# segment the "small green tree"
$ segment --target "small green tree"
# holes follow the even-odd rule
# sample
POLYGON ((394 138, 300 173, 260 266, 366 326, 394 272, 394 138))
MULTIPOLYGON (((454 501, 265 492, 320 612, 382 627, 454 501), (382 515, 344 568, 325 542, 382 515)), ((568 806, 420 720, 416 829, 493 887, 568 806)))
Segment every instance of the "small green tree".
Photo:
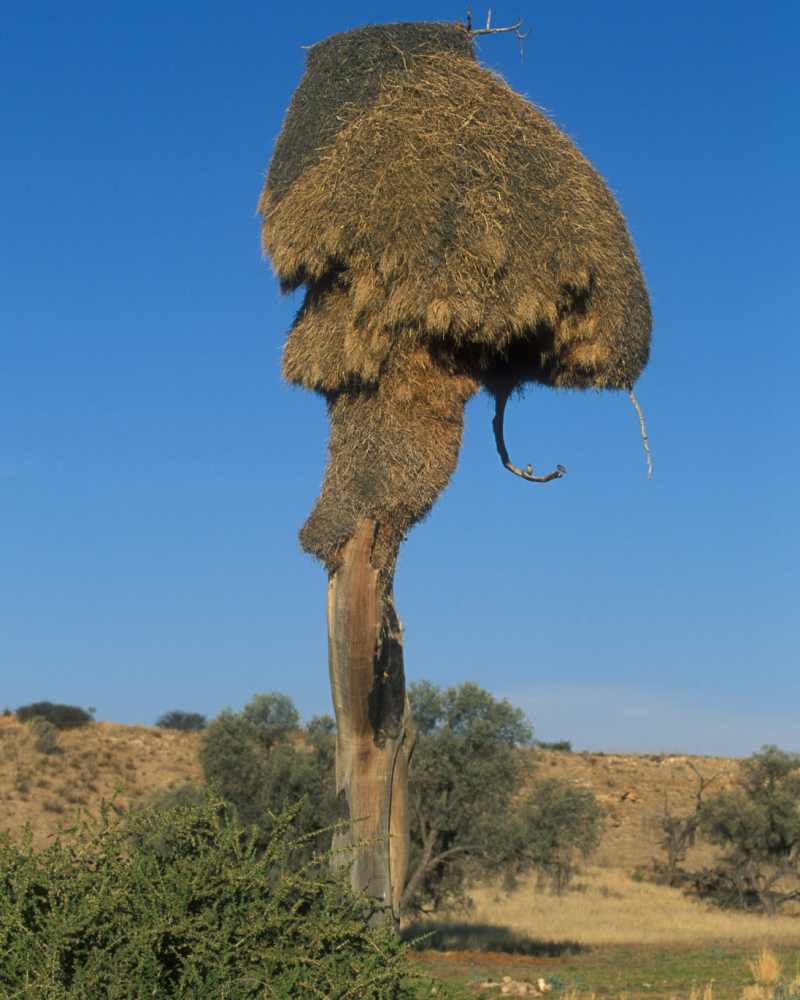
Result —
POLYGON ((800 899, 800 755, 783 751, 774 746, 766 746, 744 762, 738 789, 719 793, 707 800, 703 808, 701 827, 707 838, 725 851, 717 869, 705 873, 701 883, 709 887, 709 894, 722 902, 747 908, 754 906, 773 916, 786 901, 800 899))
POLYGON ((517 864, 523 868, 532 867, 538 872, 540 887, 548 886, 559 895, 567 889, 582 862, 587 860, 598 847, 604 830, 606 813, 590 789, 576 787, 563 780, 552 778, 538 782, 519 811, 519 843, 517 864))
POLYGON ((175 709, 167 712, 159 717, 156 722, 156 726, 160 728, 171 729, 181 731, 198 732, 204 729, 207 721, 204 715, 197 713, 184 711, 175 709))
POLYGON ((307 845, 307 853, 327 848, 331 834, 315 832, 329 830, 337 818, 333 776, 335 741, 333 720, 325 716, 313 718, 304 728, 298 725, 299 717, 290 699, 285 696, 268 695, 269 702, 253 700, 244 712, 236 713, 227 709, 208 725, 201 744, 200 759, 206 781, 212 782, 226 800, 235 806, 239 820, 258 829, 262 837, 269 833, 275 816, 286 807, 297 805, 295 824, 297 829, 310 836, 307 845), (276 704, 280 710, 276 713, 272 710, 276 704))
POLYGON ((285 739, 291 733, 299 729, 300 717, 291 699, 287 695, 277 692, 257 693, 243 709, 241 714, 243 719, 254 726, 258 731, 262 742, 271 745, 285 739))
POLYGON ((519 847, 513 801, 530 771, 518 750, 531 745, 533 732, 523 712, 504 700, 498 700, 475 684, 467 683, 444 690, 424 681, 409 686, 409 696, 417 737, 410 772, 411 860, 403 901, 405 910, 418 910, 464 900, 467 888, 479 877, 512 870, 519 847))

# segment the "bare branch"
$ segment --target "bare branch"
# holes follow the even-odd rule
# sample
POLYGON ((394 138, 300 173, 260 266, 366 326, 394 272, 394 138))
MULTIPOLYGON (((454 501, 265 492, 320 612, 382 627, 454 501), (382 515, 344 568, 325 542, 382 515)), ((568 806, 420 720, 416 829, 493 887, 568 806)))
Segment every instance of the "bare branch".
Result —
POLYGON ((443 860, 460 854, 473 852, 480 853, 480 848, 476 845, 460 845, 446 850, 430 858, 427 867, 432 868, 443 860))
POLYGON ((542 476, 533 475, 533 469, 530 464, 523 470, 511 463, 505 443, 503 426, 505 409, 509 393, 503 389, 495 398, 495 414, 492 423, 497 450, 504 467, 516 475, 530 482, 545 483, 560 478, 568 472, 564 466, 558 464, 554 471, 542 476))
POLYGON ((424 839, 422 856, 416 869, 408 877, 401 896, 400 905, 401 910, 405 908, 409 900, 413 898, 431 866, 430 860, 433 852, 437 831, 433 827, 424 839))
POLYGON ((696 801, 698 808, 703 805, 703 796, 707 788, 720 776, 717 772, 709 777, 704 777, 693 762, 687 760, 687 765, 694 773, 698 780, 698 785, 696 795, 696 801))
POLYGON ((522 32, 521 27, 524 20, 521 18, 513 24, 505 27, 492 27, 491 22, 492 13, 491 8, 488 9, 485 28, 472 29, 472 10, 470 5, 467 10, 466 29, 473 36, 501 33, 506 33, 513 32, 520 44, 520 56, 524 59, 523 42, 529 32, 522 32))
MULTIPOLYGON (((522 17, 512 25, 503 27, 491 27, 491 18, 492 14, 491 9, 488 9, 486 24, 484 28, 476 29, 468 28, 473 36, 488 34, 514 32, 517 38, 527 38, 527 34, 520 31, 523 21, 522 17)), ((471 9, 468 13, 468 25, 471 25, 471 9)))
POLYGON ((632 389, 627 394, 638 415, 640 424, 640 432, 647 463, 648 475, 648 479, 652 479, 653 469, 653 463, 643 413, 632 389))

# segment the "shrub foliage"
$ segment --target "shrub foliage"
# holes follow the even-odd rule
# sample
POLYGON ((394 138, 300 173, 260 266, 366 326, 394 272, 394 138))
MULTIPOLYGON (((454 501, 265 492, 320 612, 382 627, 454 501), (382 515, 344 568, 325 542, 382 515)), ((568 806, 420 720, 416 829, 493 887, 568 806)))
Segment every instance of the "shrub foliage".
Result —
POLYGON ((61 704, 55 704, 48 701, 42 701, 19 707, 16 712, 17 719, 22 722, 27 722, 34 718, 43 718, 59 729, 71 728, 85 725, 93 721, 92 711, 86 710, 76 706, 61 704))
POLYGON ((537 871, 541 887, 548 887, 558 894, 562 894, 568 887, 583 861, 587 860, 599 845, 605 823, 606 813, 590 789, 575 787, 564 781, 550 778, 537 783, 521 807, 519 828, 521 839, 518 856, 523 864, 527 863, 537 871))
MULTIPOLYGON (((526 800, 524 792, 533 775, 532 745, 532 730, 523 712, 470 682, 444 690, 425 681, 408 688, 417 737, 409 777, 411 834, 410 872, 401 904, 406 913, 466 902, 469 886, 488 876, 503 876, 510 886, 522 873, 536 869, 541 882, 563 892, 582 861, 596 848, 602 831, 602 812, 591 793, 560 782, 535 783, 526 800)), ((205 776, 235 808, 240 822, 258 827, 260 837, 269 835, 272 816, 290 804, 296 804, 296 828, 309 836, 306 853, 328 848, 330 834, 318 833, 336 822, 338 814, 335 792, 335 725, 329 716, 316 717, 303 727, 292 702, 283 694, 257 694, 242 712, 224 711, 205 730, 200 755, 205 776)))
POLYGON ((655 861, 645 873, 656 881, 674 885, 722 907, 758 911, 773 916, 788 902, 800 900, 800 754, 787 753, 774 746, 766 746, 743 762, 741 776, 736 786, 709 796, 705 793, 714 778, 705 778, 695 769, 697 784, 694 807, 690 813, 678 814, 672 812, 666 799, 663 813, 658 818, 661 845, 667 861, 655 861), (683 866, 688 850, 701 837, 722 850, 714 864, 697 871, 686 871, 683 866))
POLYGON ((51 722, 35 715, 30 721, 29 725, 33 740, 33 745, 36 752, 49 755, 59 752, 59 733, 57 727, 51 722))
POLYGON ((333 720, 325 716, 314 718, 301 729, 297 713, 288 698, 280 695, 280 702, 266 702, 276 696, 258 694, 242 713, 225 710, 209 724, 202 741, 200 759, 206 780, 214 784, 225 799, 234 806, 240 822, 257 827, 260 835, 269 836, 274 816, 290 805, 295 808, 295 828, 308 836, 306 851, 325 850, 330 844, 330 833, 320 833, 335 823, 337 816, 334 781, 335 741, 333 720), (278 705, 279 711, 270 713, 270 705, 278 705))
POLYGON ((503 872, 513 863, 518 842, 512 800, 523 787, 527 772, 519 749, 530 745, 533 733, 523 713, 504 700, 499 702, 490 693, 470 682, 444 690, 425 681, 410 685, 409 696, 417 737, 410 770, 411 850, 409 877, 403 898, 404 909, 413 911, 464 902, 468 886, 479 876, 503 872))
POLYGON ((705 802, 701 816, 701 829, 710 841, 723 849, 723 856, 714 871, 702 873, 696 888, 722 904, 760 910, 772 916, 788 901, 800 899, 800 754, 787 753, 774 746, 766 746, 744 762, 742 777, 736 789, 719 793, 705 802))
POLYGON ((6 834, 0 840, 0 995, 28 1000, 141 997, 245 1000, 249 998, 327 997, 372 1000, 408 1000, 415 995, 400 944, 390 931, 369 927, 369 911, 330 870, 324 857, 297 864, 298 837, 292 810, 273 818, 270 836, 259 848, 233 817, 230 807, 210 793, 200 805, 141 811, 121 817, 107 804, 97 819, 83 822, 42 853, 14 845, 6 834))
POLYGON ((206 717, 198 713, 184 711, 175 709, 167 712, 161 715, 156 722, 156 726, 160 728, 194 732, 201 731, 206 727, 206 717))

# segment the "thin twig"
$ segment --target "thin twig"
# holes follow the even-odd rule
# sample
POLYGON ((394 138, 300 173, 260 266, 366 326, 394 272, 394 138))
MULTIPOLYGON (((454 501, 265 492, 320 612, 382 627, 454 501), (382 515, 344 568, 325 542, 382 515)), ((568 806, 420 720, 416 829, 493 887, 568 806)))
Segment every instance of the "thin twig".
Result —
POLYGON ((492 14, 491 9, 488 10, 486 24, 484 28, 476 29, 471 29, 472 18, 471 13, 471 9, 468 9, 467 20, 468 31, 474 36, 488 34, 514 32, 516 37, 522 40, 527 37, 527 33, 520 30, 523 22, 522 18, 510 26, 500 27, 491 27, 491 18, 492 14))
POLYGON ((537 476, 533 474, 533 469, 530 464, 523 470, 511 463, 504 439, 504 413, 509 393, 504 391, 495 396, 495 414, 492 423, 497 450, 503 466, 514 474, 530 482, 545 483, 563 477, 567 471, 564 466, 558 464, 554 471, 544 476, 537 476))
POLYGON ((632 389, 628 393, 629 398, 637 413, 639 418, 641 439, 647 462, 648 479, 652 479, 653 469, 653 463, 643 413, 632 389))
POLYGON ((397 51, 401 58, 405 69, 407 72, 408 68, 404 52, 397 45, 390 41, 389 42, 390 46, 397 51))
POLYGON ((522 32, 521 28, 524 19, 521 18, 512 25, 504 27, 492 27, 491 22, 492 10, 488 9, 485 28, 473 29, 472 24, 472 9, 470 4, 467 8, 466 21, 466 30, 472 36, 500 33, 504 33, 513 32, 519 43, 520 55, 521 61, 524 61, 524 47, 523 43, 529 32, 522 32))

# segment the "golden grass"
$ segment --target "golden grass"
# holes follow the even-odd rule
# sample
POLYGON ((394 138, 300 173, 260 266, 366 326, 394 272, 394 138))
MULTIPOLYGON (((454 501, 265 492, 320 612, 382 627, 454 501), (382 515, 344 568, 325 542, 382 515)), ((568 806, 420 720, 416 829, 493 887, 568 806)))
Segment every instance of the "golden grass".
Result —
MULTIPOLYGON (((475 907, 466 918, 465 923, 501 925, 521 934, 543 941, 574 941, 587 945, 609 945, 632 944, 700 947, 715 943, 800 944, 800 924, 796 917, 781 916, 771 919, 758 915, 721 910, 691 899, 676 889, 633 880, 629 875, 614 869, 589 869, 580 879, 581 891, 572 891, 559 898, 536 890, 533 878, 510 895, 492 886, 476 889, 472 894, 475 907)), ((756 960, 759 969, 765 974, 768 960, 760 958, 756 960)))
POLYGON ((748 967, 756 984, 760 986, 773 986, 779 981, 781 973, 781 965, 779 959, 772 950, 764 946, 754 960, 748 962, 748 967))
POLYGON ((747 966, 754 980, 753 984, 747 985, 742 989, 741 1000, 772 1000, 779 988, 782 987, 784 992, 796 995, 800 989, 800 971, 791 979, 787 981, 783 979, 781 962, 776 954, 769 947, 763 946, 756 958, 748 962, 747 966))
MULTIPOLYGON (((692 988, 685 999, 686 1000, 714 1000, 714 982, 705 985, 702 989, 692 988)), ((560 994, 559 1000, 597 1000, 597 992, 582 993, 574 989, 569 989, 560 994)), ((630 994, 626 992, 622 992, 616 995, 615 1000, 630 1000, 630 994)), ((675 994, 671 994, 668 1000, 685 1000, 675 994)))

